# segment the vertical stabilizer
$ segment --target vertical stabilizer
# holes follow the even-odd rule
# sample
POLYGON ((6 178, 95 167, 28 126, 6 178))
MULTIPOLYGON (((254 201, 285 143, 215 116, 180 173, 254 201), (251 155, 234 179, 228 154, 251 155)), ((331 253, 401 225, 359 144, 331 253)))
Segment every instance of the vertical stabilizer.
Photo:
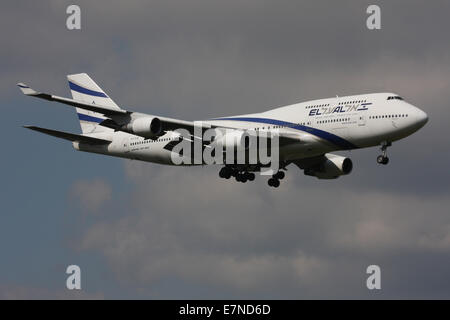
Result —
MULTIPOLYGON (((74 100, 78 100, 86 103, 95 104, 101 106, 106 106, 115 109, 120 109, 117 105, 86 73, 67 75, 67 77, 72 96, 74 100)), ((99 125, 105 118, 102 114, 78 108, 76 108, 77 113, 80 123, 81 128, 83 133, 90 133, 110 131, 113 130, 99 125)))

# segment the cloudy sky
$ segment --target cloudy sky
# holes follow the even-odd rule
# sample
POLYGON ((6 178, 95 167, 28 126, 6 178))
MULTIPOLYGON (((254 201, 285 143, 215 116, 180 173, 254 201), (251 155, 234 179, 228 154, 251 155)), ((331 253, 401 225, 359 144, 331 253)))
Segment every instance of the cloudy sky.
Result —
POLYGON ((270 1, 261 0, 231 1, 170 0, 158 1, 75 1, 81 8, 81 31, 66 30, 66 7, 74 1, 3 1, 0 7, 1 66, 0 85, 3 136, 0 232, 0 298, 302 298, 450 298, 450 149, 446 130, 450 124, 450 43, 448 39, 450 5, 449 1, 270 1), (376 165, 377 148, 340 153, 351 157, 355 167, 351 175, 332 181, 320 181, 291 166, 280 188, 269 188, 262 177, 244 185, 217 178, 218 167, 186 168, 168 167, 77 152, 71 144, 20 128, 26 123, 75 132, 80 131, 74 109, 22 96, 15 85, 19 80, 43 91, 69 97, 66 74, 86 72, 121 106, 133 110, 190 120, 261 111, 305 100, 343 95, 384 91, 396 92, 428 113, 430 121, 423 129, 389 148, 390 163, 387 167, 376 165), (69 292, 65 287, 67 265, 78 264, 82 272, 82 292, 69 292), (366 289, 366 268, 373 263, 382 267, 382 290, 375 292, 366 289), (366 8, 370 3, 381 6, 382 30, 370 32, 366 27, 366 8))

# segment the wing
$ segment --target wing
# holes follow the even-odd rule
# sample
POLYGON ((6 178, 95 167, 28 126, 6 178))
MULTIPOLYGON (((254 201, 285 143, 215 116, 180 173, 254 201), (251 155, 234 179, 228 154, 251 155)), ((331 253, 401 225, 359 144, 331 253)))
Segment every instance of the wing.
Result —
POLYGON ((53 101, 79 108, 103 114, 106 116, 121 115, 127 114, 127 110, 118 109, 114 109, 110 107, 91 104, 86 103, 76 100, 66 98, 53 95, 46 93, 37 92, 22 82, 17 84, 20 89, 25 95, 34 97, 50 101, 53 101))
MULTIPOLYGON (((71 106, 99 113, 109 118, 100 124, 120 131, 120 127, 132 120, 141 117, 147 117, 151 115, 129 111, 122 109, 116 109, 106 106, 86 103, 81 101, 57 96, 52 94, 39 92, 31 88, 27 85, 23 83, 17 83, 18 86, 24 95, 64 104, 71 106)), ((162 124, 164 131, 172 131, 178 129, 185 129, 193 134, 194 128, 200 125, 192 121, 188 121, 165 117, 158 117, 162 124)), ((204 123, 200 126, 205 129, 213 127, 205 123, 204 123)))
MULTIPOLYGON (((124 131, 123 126, 137 118, 152 116, 147 114, 130 111, 119 108, 113 108, 109 106, 105 106, 87 103, 77 100, 61 97, 47 93, 42 93, 35 90, 23 83, 17 83, 18 86, 25 95, 68 105, 74 107, 96 112, 104 115, 107 119, 99 123, 100 125, 111 128, 117 131, 124 131)), ((197 122, 157 116, 157 117, 161 122, 163 134, 168 131, 173 131, 177 129, 186 129, 191 135, 191 139, 199 139, 197 132, 203 134, 204 131, 211 128, 238 129, 237 127, 222 126, 209 124, 208 122, 197 122)), ((287 132, 280 134, 280 146, 282 146, 294 143, 301 143, 303 140, 302 135, 287 132)))
POLYGON ((101 144, 107 144, 111 142, 110 140, 101 139, 88 136, 81 135, 60 131, 34 126, 24 126, 24 128, 25 128, 43 133, 49 135, 67 140, 74 142, 79 142, 96 145, 101 144))

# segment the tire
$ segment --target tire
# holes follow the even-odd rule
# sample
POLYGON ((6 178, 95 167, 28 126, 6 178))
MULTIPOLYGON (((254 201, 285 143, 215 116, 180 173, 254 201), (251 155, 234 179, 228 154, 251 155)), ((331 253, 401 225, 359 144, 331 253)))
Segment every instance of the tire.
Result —
POLYGON ((282 171, 278 171, 275 176, 276 179, 281 180, 285 177, 285 173, 282 171))
POLYGON ((382 164, 385 165, 387 165, 389 162, 389 158, 387 157, 386 156, 383 160, 382 164))
POLYGON ((271 178, 268 180, 268 185, 272 187, 274 186, 274 183, 275 179, 271 178))
POLYGON ((276 188, 278 188, 280 185, 280 181, 277 179, 274 180, 274 185, 272 185, 276 188))
POLYGON ((377 163, 382 164, 384 163, 384 157, 381 155, 377 157, 377 163))
POLYGON ((226 172, 225 168, 221 168, 219 172, 219 177, 221 178, 225 178, 226 174, 226 172))
POLYGON ((248 176, 248 180, 250 181, 254 181, 255 177, 255 174, 253 173, 249 173, 248 176))

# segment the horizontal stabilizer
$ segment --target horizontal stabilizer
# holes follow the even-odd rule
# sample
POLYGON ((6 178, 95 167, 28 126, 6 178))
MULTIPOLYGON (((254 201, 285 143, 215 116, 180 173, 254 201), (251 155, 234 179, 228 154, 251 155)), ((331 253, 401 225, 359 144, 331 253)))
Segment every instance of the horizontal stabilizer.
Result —
POLYGON ((24 129, 25 128, 36 131, 56 137, 60 138, 74 142, 79 142, 98 145, 99 144, 105 144, 112 143, 110 142, 112 141, 103 139, 87 136, 64 132, 50 129, 43 128, 35 126, 24 126, 24 129))
POLYGON ((39 93, 32 89, 27 85, 23 83, 19 83, 17 84, 21 91, 26 95, 35 95, 39 94, 39 93))

